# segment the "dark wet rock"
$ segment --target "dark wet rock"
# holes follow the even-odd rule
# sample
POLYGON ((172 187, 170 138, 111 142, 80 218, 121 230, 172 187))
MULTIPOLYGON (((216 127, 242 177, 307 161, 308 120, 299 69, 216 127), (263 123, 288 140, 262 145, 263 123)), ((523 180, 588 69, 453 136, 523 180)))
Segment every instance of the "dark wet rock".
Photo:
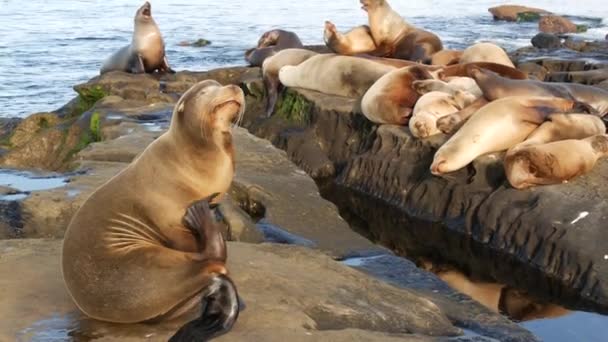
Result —
POLYGON ((554 34, 577 33, 577 25, 572 22, 568 19, 560 16, 554 15, 545 15, 540 18, 539 23, 539 29, 541 32, 554 34))
POLYGON ((553 34, 549 33, 543 33, 541 32, 534 36, 531 40, 532 45, 537 48, 544 49, 557 49, 561 47, 561 39, 557 36, 553 34))
POLYGON ((498 6, 487 9, 493 16, 495 20, 516 21, 518 20, 518 15, 522 13, 548 14, 550 14, 550 12, 541 9, 523 6, 513 5, 502 5, 498 6))
MULTIPOLYGON (((312 250, 274 245, 254 245, 238 243, 229 243, 230 256, 228 266, 239 291, 247 306, 231 332, 217 341, 286 341, 330 340, 335 341, 433 341, 442 336, 452 336, 460 333, 432 302, 406 289, 399 289, 375 280, 312 250)), ((0 322, 0 339, 10 341, 26 338, 35 340, 49 335, 56 341, 75 337, 124 341, 165 340, 184 322, 179 321, 157 324, 119 325, 94 321, 83 316, 72 302, 64 287, 59 265, 61 240, 9 240, 0 242, 0 272, 14 276, 0 278, 0 289, 12 295, 0 297, 3 318, 0 322)))
POLYGON ((22 210, 19 202, 13 201, 0 200, 0 240, 5 239, 15 238, 19 238, 23 236, 23 225, 22 210))
POLYGON ((594 85, 599 84, 604 81, 608 79, 608 68, 604 68, 602 69, 598 69, 582 71, 562 72, 558 72, 550 73, 548 77, 547 76, 547 81, 556 82, 570 82, 589 85, 594 85))
MULTIPOLYGON (((445 179, 431 176, 429 167, 438 144, 429 140, 414 139, 406 128, 386 125, 382 126, 370 125, 358 112, 356 102, 309 91, 290 89, 281 95, 295 97, 304 102, 298 110, 285 113, 280 104, 271 119, 261 121, 262 113, 248 113, 249 129, 257 135, 267 138, 290 155, 298 155, 298 151, 289 151, 291 137, 309 133, 309 139, 317 141, 322 148, 315 150, 334 163, 337 176, 330 178, 341 190, 331 191, 342 212, 351 207, 351 216, 368 227, 367 236, 396 251, 414 255, 430 255, 454 262, 460 268, 477 270, 499 282, 518 288, 530 288, 534 296, 544 300, 559 299, 570 307, 608 312, 608 265, 604 259, 605 252, 599 242, 608 239, 608 231, 603 229, 608 204, 602 200, 608 193, 606 174, 608 163, 602 161, 588 174, 563 185, 545 186, 523 191, 512 189, 505 178, 500 154, 480 157, 470 166, 445 179), (357 206, 352 202, 357 194, 371 197, 357 206), (407 237, 412 230, 421 234, 408 241, 407 237), (370 208, 371 199, 378 199, 378 207, 370 208), (445 246, 447 240, 454 245, 445 246)), ((301 154, 297 162, 304 170, 311 170, 320 156, 301 154)), ((543 61, 541 65, 550 70, 557 66, 543 61)))

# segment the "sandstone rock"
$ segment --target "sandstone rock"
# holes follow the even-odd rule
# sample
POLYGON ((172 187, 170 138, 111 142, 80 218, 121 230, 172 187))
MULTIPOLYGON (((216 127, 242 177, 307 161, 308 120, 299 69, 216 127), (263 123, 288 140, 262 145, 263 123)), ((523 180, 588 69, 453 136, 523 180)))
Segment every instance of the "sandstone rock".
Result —
POLYGON ((554 15, 545 15, 547 16, 542 16, 539 22, 539 31, 546 33, 558 34, 571 33, 577 33, 577 26, 569 20, 563 17, 554 15))
POLYGON ((531 39, 532 46, 542 49, 557 49, 561 47, 561 39, 554 34, 546 33, 539 33, 531 39))
POLYGON ((520 64, 518 64, 517 67, 520 70, 527 73, 529 77, 529 78, 533 78, 542 81, 544 81, 547 74, 548 74, 548 70, 544 67, 536 63, 528 62, 520 64))
POLYGON ((602 82, 596 85, 599 87, 607 90, 608 90, 608 80, 602 82))
MULTIPOLYGON (((275 341, 293 340, 372 341, 432 341, 427 336, 452 336, 459 333, 433 303, 406 290, 396 288, 372 279, 311 250, 305 248, 229 243, 230 256, 228 266, 246 306, 233 330, 217 341, 246 341, 254 340, 275 341), (413 332, 419 335, 408 335, 413 332)), ((10 240, 0 242, 0 273, 13 275, 0 278, 0 293, 9 294, 0 296, 0 306, 3 318, 0 322, 0 340, 38 339, 47 335, 59 340, 77 337, 107 340, 137 341, 142 340, 166 341, 183 321, 158 324, 121 325, 99 322, 85 318, 73 304, 64 287, 59 266, 61 241, 57 240, 10 240)))
POLYGON ((541 9, 523 6, 513 5, 502 5, 498 6, 487 9, 493 16, 495 20, 517 21, 517 17, 519 13, 524 13, 526 12, 531 13, 546 14, 550 14, 550 12, 541 9))
POLYGON ((587 45, 586 40, 573 37, 567 37, 564 43, 564 46, 570 49, 578 51, 582 51, 586 46, 587 45))
POLYGON ((593 85, 598 84, 608 79, 608 68, 604 68, 602 69, 598 69, 582 71, 562 72, 556 72, 552 73, 547 77, 547 81, 554 82, 570 82, 588 85, 593 85))

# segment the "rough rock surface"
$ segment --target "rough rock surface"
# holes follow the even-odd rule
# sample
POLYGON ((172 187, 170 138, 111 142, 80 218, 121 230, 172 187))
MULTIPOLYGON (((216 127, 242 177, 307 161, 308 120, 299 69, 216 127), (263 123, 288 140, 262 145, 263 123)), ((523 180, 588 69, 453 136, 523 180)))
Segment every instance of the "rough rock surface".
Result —
POLYGON ((551 13, 542 9, 523 6, 513 5, 502 5, 498 6, 487 9, 493 16, 495 20, 517 21, 518 14, 527 12, 531 13, 544 14, 549 14, 551 13))
POLYGON ((573 22, 566 18, 560 16, 554 15, 547 15, 541 17, 539 21, 539 31, 546 33, 558 34, 573 33, 577 33, 577 26, 573 22))
POLYGON ((557 49, 562 46, 560 38, 554 34, 550 33, 545 33, 541 32, 534 36, 531 40, 532 45, 537 48, 542 49, 557 49))
POLYGON ((360 121, 362 117, 357 111, 355 102, 308 91, 290 89, 281 96, 292 107, 287 110, 280 103, 274 117, 267 121, 250 119, 250 130, 258 135, 266 137, 282 148, 308 172, 314 171, 319 159, 325 158, 333 163, 336 171, 334 182, 342 187, 343 191, 333 191, 336 203, 342 198, 353 211, 358 220, 366 224, 379 241, 394 250, 448 260, 462 268, 478 270, 496 280, 518 288, 529 288, 532 295, 548 299, 561 298, 568 306, 608 312, 608 265, 605 261, 603 243, 608 237, 605 229, 607 204, 602 200, 608 193, 608 186, 605 177, 608 162, 602 161, 588 174, 563 185, 548 186, 522 191, 510 188, 505 178, 500 156, 486 156, 446 179, 432 176, 429 167, 438 144, 437 139, 415 140, 404 127, 370 125, 360 121), (408 234, 419 229, 436 233, 407 240, 408 234), (370 196, 357 207, 354 202, 357 194, 370 196), (382 204, 373 209, 370 204, 375 198, 382 204), (311 143, 319 147, 311 150, 311 143))
MULTIPOLYGON (((406 290, 396 288, 370 278, 307 248, 272 245, 255 245, 229 242, 230 255, 228 266, 246 306, 232 332, 217 341, 249 341, 261 338, 265 341, 303 340, 362 341, 432 341, 427 336, 452 336, 460 334, 433 303, 406 290), (412 306, 396 305, 401 302, 409 302, 412 306)), ((0 279, 0 306, 3 318, 0 322, 0 340, 37 340, 41 339, 62 340, 70 337, 82 339, 136 341, 142 340, 165 341, 183 322, 171 322, 163 324, 118 325, 93 321, 82 316, 65 290, 60 270, 61 241, 57 240, 0 240, 0 274, 14 274, 0 279)))

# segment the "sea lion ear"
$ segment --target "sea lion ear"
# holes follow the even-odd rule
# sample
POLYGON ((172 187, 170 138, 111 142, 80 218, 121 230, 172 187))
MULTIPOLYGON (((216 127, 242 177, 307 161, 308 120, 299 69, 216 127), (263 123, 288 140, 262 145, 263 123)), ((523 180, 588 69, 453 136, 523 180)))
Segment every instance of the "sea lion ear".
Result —
POLYGON ((185 105, 183 100, 181 101, 180 101, 176 104, 175 113, 175 114, 179 116, 183 116, 184 111, 185 109, 185 105))

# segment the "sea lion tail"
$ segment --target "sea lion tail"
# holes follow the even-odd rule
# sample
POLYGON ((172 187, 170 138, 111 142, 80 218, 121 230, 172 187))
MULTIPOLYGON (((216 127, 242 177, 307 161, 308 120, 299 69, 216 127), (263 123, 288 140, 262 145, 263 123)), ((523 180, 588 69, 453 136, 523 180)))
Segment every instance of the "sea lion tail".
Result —
POLYGON ((171 338, 168 342, 203 342, 227 333, 232 327, 237 320, 239 313, 239 297, 235 285, 229 277, 223 274, 216 274, 212 279, 210 284, 205 291, 202 301, 202 312, 201 317, 186 324, 179 329, 171 338))

